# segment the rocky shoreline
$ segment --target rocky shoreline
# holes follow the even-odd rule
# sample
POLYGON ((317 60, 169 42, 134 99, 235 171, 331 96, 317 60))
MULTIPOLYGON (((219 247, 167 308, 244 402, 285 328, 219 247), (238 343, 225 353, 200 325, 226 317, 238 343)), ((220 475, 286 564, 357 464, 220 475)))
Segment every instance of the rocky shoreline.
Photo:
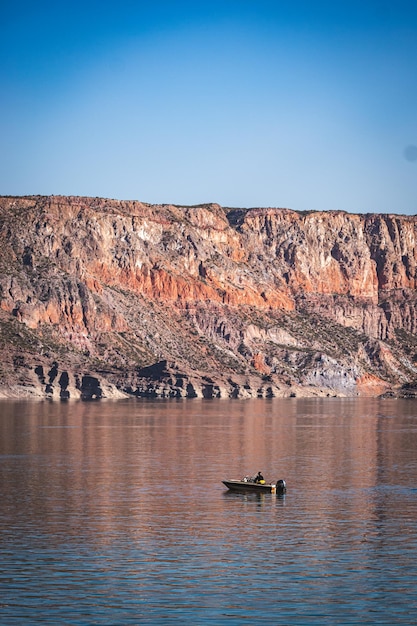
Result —
MULTIPOLYGON (((112 372, 83 375, 65 370, 61 371, 55 361, 48 372, 40 366, 28 371, 26 381, 8 386, 0 385, 0 399, 17 399, 80 400, 84 401, 131 398, 158 398, 162 399, 177 398, 232 399, 326 397, 352 397, 354 394, 332 391, 327 388, 310 387, 293 385, 283 385, 269 377, 263 380, 255 376, 227 378, 221 377, 216 380, 207 376, 188 375, 174 364, 163 361, 129 375, 112 372)), ((417 397, 417 390, 413 388, 401 390, 385 390, 382 394, 380 385, 361 395, 385 397, 417 397)))

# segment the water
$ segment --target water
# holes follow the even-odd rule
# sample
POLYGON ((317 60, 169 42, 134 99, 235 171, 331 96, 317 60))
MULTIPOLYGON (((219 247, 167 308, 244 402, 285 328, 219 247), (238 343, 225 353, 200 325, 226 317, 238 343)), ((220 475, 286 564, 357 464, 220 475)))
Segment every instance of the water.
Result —
POLYGON ((411 400, 287 400, 239 401, 125 401, 92 403, 0 402, 0 624, 5 625, 63 624, 67 625, 182 624, 411 624, 417 622, 417 403, 411 400), (270 480, 287 479, 287 496, 233 494, 226 491, 220 480, 260 471, 270 480))

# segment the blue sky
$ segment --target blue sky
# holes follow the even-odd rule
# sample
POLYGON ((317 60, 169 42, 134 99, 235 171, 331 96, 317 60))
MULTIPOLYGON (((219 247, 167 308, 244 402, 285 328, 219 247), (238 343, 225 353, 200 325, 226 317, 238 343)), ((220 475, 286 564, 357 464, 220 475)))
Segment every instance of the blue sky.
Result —
POLYGON ((292 1, 268 0, 120 1, 0 2, 2 33, 0 44, 1 110, 0 195, 54 194, 99 196, 157 203, 194 204, 212 201, 230 207, 276 206, 302 210, 346 210, 352 212, 385 212, 417 214, 417 4, 413 1, 292 1))

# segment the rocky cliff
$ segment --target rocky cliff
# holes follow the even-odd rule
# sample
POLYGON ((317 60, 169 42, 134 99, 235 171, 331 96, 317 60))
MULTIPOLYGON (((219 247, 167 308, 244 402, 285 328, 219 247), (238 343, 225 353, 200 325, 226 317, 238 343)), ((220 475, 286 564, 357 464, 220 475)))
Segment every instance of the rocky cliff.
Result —
POLYGON ((273 397, 297 395, 335 395, 380 394, 404 385, 412 385, 417 373, 417 324, 416 291, 417 269, 417 217, 378 214, 356 215, 340 212, 296 212, 286 209, 227 209, 215 204, 186 207, 79 197, 0 197, 0 394, 79 398, 116 397, 122 395, 192 397, 273 397))

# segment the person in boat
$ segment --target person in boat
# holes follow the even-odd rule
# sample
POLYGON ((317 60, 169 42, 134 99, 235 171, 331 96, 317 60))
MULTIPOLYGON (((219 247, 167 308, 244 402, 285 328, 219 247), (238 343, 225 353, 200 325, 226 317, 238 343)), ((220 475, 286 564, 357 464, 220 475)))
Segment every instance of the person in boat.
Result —
POLYGON ((259 471, 257 475, 255 477, 254 482, 258 484, 265 484, 265 480, 261 472, 259 471))

